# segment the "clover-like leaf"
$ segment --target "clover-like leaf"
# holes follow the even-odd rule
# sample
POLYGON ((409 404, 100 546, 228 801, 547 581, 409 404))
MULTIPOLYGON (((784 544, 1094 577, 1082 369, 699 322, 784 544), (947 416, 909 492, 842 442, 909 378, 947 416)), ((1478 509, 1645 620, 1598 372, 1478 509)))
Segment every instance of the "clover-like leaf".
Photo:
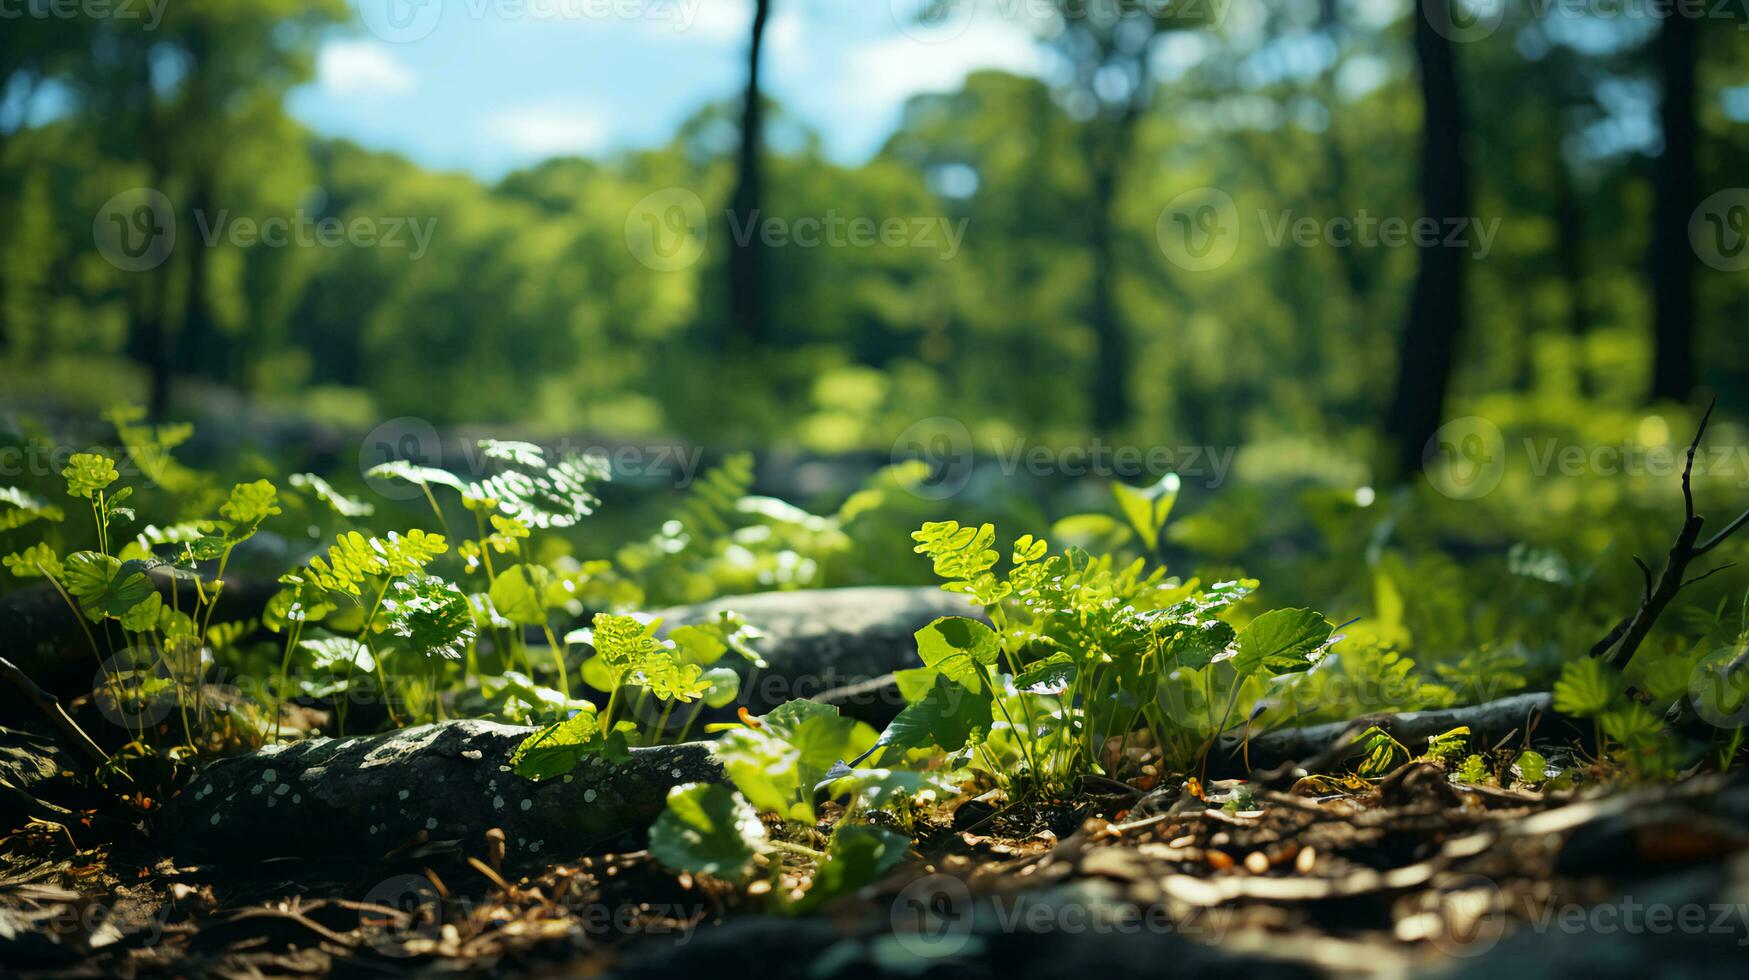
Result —
POLYGON ((281 513, 275 486, 269 481, 263 479, 235 485, 220 510, 222 516, 239 526, 255 526, 267 518, 281 513))
POLYGON ((114 483, 120 477, 112 459, 100 453, 76 453, 69 457, 68 463, 61 474, 66 481, 68 496, 91 499, 114 483))
POLYGON ((736 882, 746 875, 756 854, 766 846, 767 834, 752 806, 739 794, 719 784, 687 783, 670 789, 666 808, 649 830, 649 852, 664 864, 677 870, 712 875, 736 882))
POLYGON ((80 607, 87 617, 95 622, 107 617, 118 618, 146 599, 153 589, 145 574, 147 563, 138 560, 124 561, 97 552, 81 551, 69 556, 65 561, 64 580, 67 588, 79 601, 80 607))
POLYGON ((22 551, 6 555, 0 561, 15 577, 28 578, 47 577, 58 580, 62 577, 64 571, 62 561, 52 548, 46 542, 40 542, 22 551))

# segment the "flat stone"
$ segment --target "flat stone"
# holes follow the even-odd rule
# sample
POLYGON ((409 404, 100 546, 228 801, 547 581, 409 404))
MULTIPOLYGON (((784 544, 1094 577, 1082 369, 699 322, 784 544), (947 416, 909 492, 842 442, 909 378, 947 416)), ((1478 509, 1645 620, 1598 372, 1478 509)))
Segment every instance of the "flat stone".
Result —
POLYGON ((665 629, 709 620, 725 609, 737 612, 767 635, 757 646, 769 667, 759 671, 731 653, 722 662, 742 674, 741 705, 757 716, 791 699, 816 699, 833 692, 854 692, 857 696, 829 697, 848 715, 882 723, 904 706, 894 686, 880 682, 896 670, 920 666, 913 633, 944 615, 982 617, 982 612, 963 597, 931 587, 857 587, 741 595, 656 611, 665 629))
POLYGON ((722 780, 723 774, 707 743, 696 742, 634 749, 631 760, 621 765, 590 757, 568 776, 535 783, 506 769, 512 751, 534 729, 474 719, 418 726, 380 735, 335 739, 321 738, 267 748, 207 765, 167 806, 158 828, 169 849, 177 854, 256 861, 285 854, 311 859, 335 856, 377 857, 411 844, 458 839, 477 849, 487 829, 502 828, 511 854, 577 854, 612 840, 640 835, 663 809, 669 788, 679 783, 722 780))

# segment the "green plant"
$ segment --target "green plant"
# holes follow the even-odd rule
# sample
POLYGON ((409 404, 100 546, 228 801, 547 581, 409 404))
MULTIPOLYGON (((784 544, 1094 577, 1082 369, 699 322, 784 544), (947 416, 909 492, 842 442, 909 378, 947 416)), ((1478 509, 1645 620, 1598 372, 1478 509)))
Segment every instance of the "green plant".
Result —
POLYGON ((929 557, 944 589, 965 595, 989 620, 955 617, 938 620, 916 634, 922 667, 899 674, 900 688, 908 703, 876 743, 877 760, 903 766, 941 751, 1023 792, 1063 792, 1085 776, 1108 774, 1103 749, 1110 738, 1125 744, 1140 725, 1163 747, 1193 741, 1201 755, 1224 730, 1243 691, 1260 692, 1263 679, 1306 669, 1324 654, 1333 631, 1320 614, 1304 609, 1266 611, 1238 629, 1221 617, 1255 588, 1255 581, 1220 582, 1206 589, 1171 579, 1140 557, 1119 568, 1110 556, 1094 557, 1076 548, 1051 556, 1046 542, 1027 534, 1016 540, 1000 573, 993 526, 964 527, 952 521, 926 524, 913 535, 916 551, 929 557))

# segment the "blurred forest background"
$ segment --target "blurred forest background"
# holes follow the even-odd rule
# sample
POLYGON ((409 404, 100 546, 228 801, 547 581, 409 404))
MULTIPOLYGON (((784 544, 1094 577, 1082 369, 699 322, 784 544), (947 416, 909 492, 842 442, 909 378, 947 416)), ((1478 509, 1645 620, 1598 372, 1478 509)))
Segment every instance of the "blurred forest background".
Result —
POLYGON ((778 0, 750 4, 746 92, 701 93, 696 113, 662 146, 527 166, 491 184, 310 132, 284 109, 325 39, 365 30, 342 0, 167 0, 160 19, 54 15, 45 0, 17 0, 0 26, 0 345, 7 405, 97 407, 126 396, 178 417, 299 417, 362 430, 389 416, 744 447, 886 452, 904 427, 929 414, 960 418, 977 438, 1065 444, 1100 436, 1145 445, 1282 446, 1388 478, 1416 465, 1439 419, 1479 411, 1502 425, 1616 425, 1614 438, 1640 435, 1641 407, 1719 390, 1731 416, 1749 407, 1749 290, 1730 264, 1749 232, 1747 197, 1698 208, 1749 170, 1749 38, 1741 4, 1579 6, 1506 0, 1334 0, 1009 3, 1029 8, 1047 69, 1040 78, 980 70, 956 90, 911 98, 898 128, 865 163, 840 163, 758 86, 762 33, 778 0), (961 248, 737 246, 729 211, 786 219, 834 214, 965 221, 961 248), (428 249, 203 245, 199 228, 221 212, 231 220, 295 215, 436 222, 428 249), (1490 249, 1272 245, 1259 230, 1283 218, 1369 215, 1499 222, 1490 249), (106 259, 92 230, 119 191, 158 189, 174 207, 179 243, 159 265, 131 272, 106 259), (640 201, 665 188, 685 188, 708 207, 701 259, 655 269, 628 246, 640 201), (1207 186, 1231 198, 1243 232, 1228 262, 1187 269, 1162 245, 1172 201, 1207 186))

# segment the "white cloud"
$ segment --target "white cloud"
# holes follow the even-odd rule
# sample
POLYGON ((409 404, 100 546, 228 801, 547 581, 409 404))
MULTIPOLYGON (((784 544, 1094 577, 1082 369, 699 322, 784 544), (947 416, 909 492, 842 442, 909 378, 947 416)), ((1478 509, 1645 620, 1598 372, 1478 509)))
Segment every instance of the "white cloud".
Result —
POLYGON ((317 54, 317 81, 326 92, 341 96, 396 96, 410 93, 416 86, 416 79, 412 72, 395 59, 382 44, 362 40, 335 40, 324 45, 317 54))
POLYGON ((599 149, 605 135, 605 126, 598 116, 573 106, 555 105, 536 105, 510 109, 489 122, 489 138, 500 140, 521 153, 539 157, 588 153, 599 149))
POLYGON ((668 33, 680 33, 676 28, 684 27, 684 33, 709 42, 744 41, 750 31, 754 5, 752 0, 676 0, 677 17, 666 24, 651 24, 668 33))
POLYGON ((846 100, 866 109, 887 109, 918 93, 950 91, 959 88, 970 73, 982 69, 999 69, 1021 74, 1039 74, 1043 62, 1035 37, 1017 24, 980 17, 958 36, 928 43, 903 34, 853 48, 846 60, 846 77, 842 95, 846 100))

